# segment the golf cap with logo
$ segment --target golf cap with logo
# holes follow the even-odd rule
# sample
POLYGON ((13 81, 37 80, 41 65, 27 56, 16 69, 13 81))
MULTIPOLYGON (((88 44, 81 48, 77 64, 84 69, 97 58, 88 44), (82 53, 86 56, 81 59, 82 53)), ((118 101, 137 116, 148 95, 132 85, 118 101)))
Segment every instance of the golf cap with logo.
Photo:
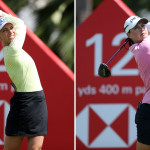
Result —
POLYGON ((132 16, 130 17, 125 21, 124 26, 124 30, 127 34, 128 33, 130 29, 134 28, 139 21, 143 21, 145 25, 146 23, 147 25, 148 21, 146 18, 141 18, 138 16, 132 16))
POLYGON ((6 17, 0 17, 0 30, 6 25, 4 24, 10 23, 14 25, 15 23, 11 20, 6 17))

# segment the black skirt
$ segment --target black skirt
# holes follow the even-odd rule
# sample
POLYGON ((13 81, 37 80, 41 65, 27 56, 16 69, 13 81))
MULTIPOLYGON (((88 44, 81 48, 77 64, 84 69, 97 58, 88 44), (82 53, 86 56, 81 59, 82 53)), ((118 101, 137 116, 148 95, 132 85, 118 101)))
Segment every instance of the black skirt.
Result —
POLYGON ((44 92, 42 91, 38 91, 36 92, 15 92, 14 95, 10 101, 10 110, 8 115, 6 124, 5 133, 8 136, 40 136, 45 135, 47 134, 48 122, 48 114, 47 109, 44 92))
POLYGON ((138 106, 135 118, 136 128, 137 126, 137 141, 144 144, 149 145, 150 145, 150 104, 144 103, 142 105, 141 101, 138 106))

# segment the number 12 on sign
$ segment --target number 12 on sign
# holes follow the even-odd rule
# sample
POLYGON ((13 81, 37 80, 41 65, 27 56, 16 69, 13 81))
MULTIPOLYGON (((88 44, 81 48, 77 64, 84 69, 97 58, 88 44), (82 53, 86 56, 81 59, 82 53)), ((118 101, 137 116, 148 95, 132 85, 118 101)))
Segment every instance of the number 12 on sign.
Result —
MULTIPOLYGON (((103 61, 103 35, 101 33, 97 33, 99 34, 96 34, 90 38, 91 39, 86 40, 86 47, 88 47, 94 44, 94 76, 98 76, 98 70, 99 66, 103 61)), ((122 58, 122 59, 115 64, 111 69, 111 72, 112 76, 137 76, 139 75, 138 71, 139 70, 134 68, 130 69, 129 68, 127 69, 123 69, 123 68, 133 57, 132 53, 129 50, 122 58)), ((124 34, 126 33, 119 33, 121 34, 117 34, 112 41, 112 46, 119 46, 120 43, 122 39, 124 39, 126 35, 124 34)))

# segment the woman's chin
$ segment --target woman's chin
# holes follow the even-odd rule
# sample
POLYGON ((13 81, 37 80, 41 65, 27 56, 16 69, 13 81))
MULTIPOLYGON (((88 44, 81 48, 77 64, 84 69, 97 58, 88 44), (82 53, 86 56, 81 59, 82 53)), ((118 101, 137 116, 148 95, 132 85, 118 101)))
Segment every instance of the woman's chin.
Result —
POLYGON ((11 42, 14 38, 15 37, 10 37, 9 39, 11 42))

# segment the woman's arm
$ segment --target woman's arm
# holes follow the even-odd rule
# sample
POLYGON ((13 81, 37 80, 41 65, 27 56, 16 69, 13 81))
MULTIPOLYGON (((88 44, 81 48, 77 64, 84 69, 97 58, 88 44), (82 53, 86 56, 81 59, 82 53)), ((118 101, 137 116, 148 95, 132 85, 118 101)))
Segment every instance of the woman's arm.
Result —
POLYGON ((14 23, 14 27, 16 32, 16 36, 12 42, 11 42, 9 46, 13 47, 22 48, 22 46, 23 46, 26 34, 26 27, 23 21, 20 19, 4 12, 0 10, 0 17, 6 17, 12 21, 14 23))
POLYGON ((0 17, 5 17, 7 15, 9 15, 1 10, 0 11, 0 17))

